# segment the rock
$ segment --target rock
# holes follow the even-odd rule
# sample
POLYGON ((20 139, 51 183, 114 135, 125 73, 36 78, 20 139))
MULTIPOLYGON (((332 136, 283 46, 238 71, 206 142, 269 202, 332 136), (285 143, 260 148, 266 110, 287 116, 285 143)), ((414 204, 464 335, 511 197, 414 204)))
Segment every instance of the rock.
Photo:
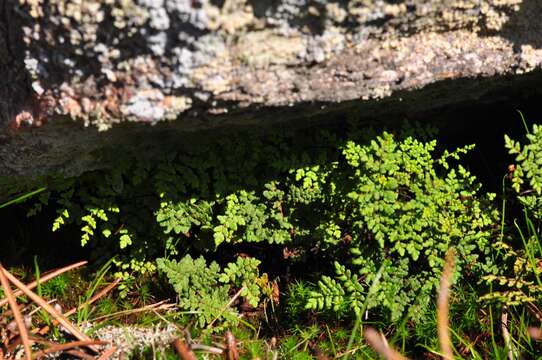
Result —
POLYGON ((187 132, 245 125, 263 126, 281 121, 301 126, 311 124, 310 119, 354 110, 374 119, 400 113, 410 115, 469 101, 476 101, 519 88, 539 86, 542 57, 542 2, 537 0, 412 0, 396 1, 372 0, 223 0, 0 0, 0 112, 0 200, 24 185, 51 176, 76 176, 84 172, 112 165, 103 161, 103 152, 113 147, 142 152, 142 146, 159 149, 165 140, 175 142, 187 132))

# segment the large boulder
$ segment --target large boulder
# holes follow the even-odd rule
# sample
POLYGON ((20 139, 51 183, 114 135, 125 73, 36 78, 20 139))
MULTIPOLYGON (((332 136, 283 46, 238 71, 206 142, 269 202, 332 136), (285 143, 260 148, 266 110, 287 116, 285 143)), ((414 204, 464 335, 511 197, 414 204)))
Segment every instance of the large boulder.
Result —
POLYGON ((219 129, 250 125, 257 128, 280 122, 303 127, 323 117, 330 119, 336 114, 353 111, 361 117, 382 118, 399 114, 410 116, 470 101, 495 101, 499 94, 540 87, 542 77, 538 69, 542 61, 542 0, 335 0, 0 0, 0 199, 36 181, 56 176, 76 176, 87 171, 111 165, 103 154, 119 151, 139 151, 144 156, 158 156, 163 143, 182 143, 187 147, 219 129))

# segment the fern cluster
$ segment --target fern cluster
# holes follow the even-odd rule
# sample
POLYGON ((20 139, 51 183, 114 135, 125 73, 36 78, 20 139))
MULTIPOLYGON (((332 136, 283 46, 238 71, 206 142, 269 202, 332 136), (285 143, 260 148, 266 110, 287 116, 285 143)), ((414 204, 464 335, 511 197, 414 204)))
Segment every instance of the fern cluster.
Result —
MULTIPOLYGON (((370 140, 366 133, 353 131, 346 135, 318 131, 261 136, 244 135, 225 137, 203 147, 168 152, 160 162, 127 159, 109 172, 100 171, 66 183, 59 190, 41 195, 45 203, 49 195, 59 206, 53 229, 58 230, 70 223, 77 223, 82 232, 81 244, 92 247, 97 257, 120 253, 117 263, 120 275, 128 277, 135 272, 156 271, 155 259, 187 253, 209 254, 227 246, 256 243, 266 246, 285 246, 322 259, 337 259, 336 263, 322 263, 320 267, 336 271, 323 276, 307 305, 310 309, 358 309, 367 300, 369 309, 377 308, 396 320, 410 307, 412 317, 417 320, 425 313, 438 280, 443 256, 450 245, 456 247, 460 255, 461 273, 479 275, 485 263, 496 215, 489 203, 493 196, 481 194, 475 179, 464 167, 449 164, 471 147, 436 156, 436 142, 423 143, 405 135, 399 138, 387 132, 370 140), (386 264, 381 283, 370 299, 365 299, 368 286, 382 264, 386 264)), ((260 294, 251 277, 230 277, 238 265, 242 274, 250 274, 255 265, 251 259, 226 268, 216 281, 245 289, 243 294, 253 305, 260 294)), ((224 300, 228 290, 207 294, 218 303, 224 300)), ((209 265, 207 269, 217 272, 216 266, 209 265)), ((190 309, 191 303, 184 303, 183 307, 190 309)))
POLYGON ((422 143, 409 137, 398 143, 391 134, 385 133, 368 144, 360 144, 353 141, 347 141, 341 150, 345 160, 337 165, 337 174, 329 178, 328 183, 334 205, 324 224, 333 231, 325 233, 324 242, 338 244, 347 237, 349 251, 335 265, 335 276, 322 278, 307 305, 311 309, 339 309, 352 308, 358 313, 366 300, 368 309, 377 307, 388 310, 391 318, 395 320, 402 316, 408 307, 410 319, 421 320, 429 306, 439 279, 439 275, 445 253, 450 246, 454 246, 460 254, 458 272, 479 274, 483 271, 497 214, 489 205, 493 194, 481 195, 474 177, 463 167, 452 168, 448 158, 457 158, 459 154, 468 151, 470 147, 435 158, 434 154, 436 142, 422 143), (385 267, 373 297, 366 299, 368 287, 381 266, 385 267))
POLYGON ((498 301, 511 306, 538 301, 542 295, 542 269, 540 265, 542 260, 542 235, 541 231, 542 221, 542 126, 535 124, 531 132, 526 135, 527 143, 523 144, 505 135, 505 145, 511 155, 515 156, 516 164, 511 167, 511 185, 522 208, 521 219, 515 219, 511 230, 504 233, 501 239, 493 245, 498 253, 500 266, 483 278, 493 291, 481 297, 483 301, 498 301))

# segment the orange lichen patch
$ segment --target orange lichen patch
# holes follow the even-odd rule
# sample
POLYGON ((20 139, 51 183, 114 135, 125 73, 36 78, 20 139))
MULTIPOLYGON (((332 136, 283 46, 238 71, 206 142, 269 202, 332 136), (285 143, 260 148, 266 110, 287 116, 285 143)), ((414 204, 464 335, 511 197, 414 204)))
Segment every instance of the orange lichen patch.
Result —
POLYGON ((8 124, 8 128, 12 131, 22 128, 32 128, 39 127, 46 123, 49 116, 51 116, 54 112, 56 101, 50 96, 46 95, 42 96, 34 95, 27 100, 11 118, 8 124))
POLYGON ((24 110, 15 115, 14 118, 10 121, 9 125, 10 129, 14 130, 26 125, 32 125, 34 122, 34 118, 32 114, 28 111, 24 110))
POLYGON ((68 114, 72 116, 77 116, 81 114, 82 110, 82 108, 78 101, 77 102, 74 98, 68 97, 67 97, 60 100, 60 105, 63 113, 68 114))

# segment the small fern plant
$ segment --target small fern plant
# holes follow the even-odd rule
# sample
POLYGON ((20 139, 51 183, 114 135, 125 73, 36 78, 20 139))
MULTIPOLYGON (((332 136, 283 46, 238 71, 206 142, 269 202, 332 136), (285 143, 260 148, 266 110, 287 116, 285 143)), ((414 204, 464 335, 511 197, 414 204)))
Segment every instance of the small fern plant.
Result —
POLYGON ((493 245, 498 253, 501 266, 492 273, 484 277, 485 282, 489 285, 492 291, 481 298, 485 301, 496 301, 510 306, 536 302, 542 297, 542 242, 542 235, 541 231, 542 221, 542 126, 534 124, 531 132, 526 135, 527 143, 523 144, 505 135, 505 145, 511 155, 514 155, 516 164, 511 167, 510 179, 512 188, 522 208, 522 219, 511 224, 512 231, 505 233, 503 228, 503 237, 493 245))
POLYGON ((408 309, 408 316, 415 321, 422 320, 430 307, 438 281, 443 257, 450 246, 457 248, 462 260, 458 268, 461 273, 481 275, 490 249, 490 243, 497 214, 490 204, 494 194, 479 195, 480 186, 469 172, 461 166, 452 167, 449 159, 456 159, 473 147, 469 146, 451 153, 445 151, 441 157, 434 157, 436 141, 422 143, 410 137, 398 142, 390 133, 384 133, 366 145, 347 140, 342 149, 344 160, 339 162, 328 187, 335 190, 333 195, 334 211, 323 224, 330 229, 338 249, 349 249, 334 265, 335 277, 323 276, 306 305, 307 309, 324 310, 354 309, 355 314, 359 312, 363 303, 367 301, 367 309, 377 308, 387 311, 392 320, 398 320, 408 309), (384 265, 385 269, 372 297, 366 298, 368 288, 379 268, 384 265))
POLYGON ((190 255, 186 255, 179 261, 161 258, 157 260, 157 268, 164 273, 178 295, 178 305, 181 310, 195 315, 198 325, 203 328, 212 324, 216 325, 211 329, 218 331, 226 327, 235 326, 238 322, 238 314, 231 301, 233 296, 232 291, 238 291, 240 296, 245 298, 249 304, 255 307, 259 306, 263 299, 261 294, 270 292, 266 274, 260 275, 258 267, 260 263, 258 259, 237 257, 236 262, 230 263, 221 271, 220 266, 215 262, 208 263, 202 256, 194 260, 190 255))

